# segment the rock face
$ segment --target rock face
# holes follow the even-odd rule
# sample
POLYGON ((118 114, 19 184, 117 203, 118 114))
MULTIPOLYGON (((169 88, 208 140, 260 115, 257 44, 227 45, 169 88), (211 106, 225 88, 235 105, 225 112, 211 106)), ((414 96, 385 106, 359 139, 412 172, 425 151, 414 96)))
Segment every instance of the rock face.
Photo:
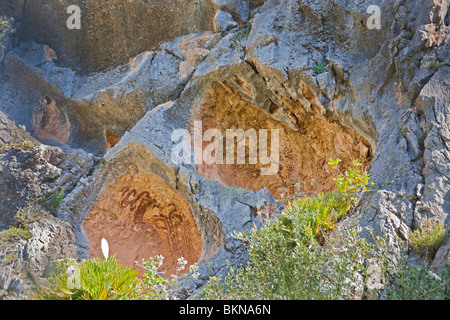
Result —
MULTIPOLYGON (((350 220, 365 230, 388 236, 392 244, 400 248, 425 217, 436 219, 450 228, 450 134, 448 1, 380 1, 377 5, 381 13, 379 28, 369 27, 370 11, 367 2, 271 0, 263 1, 186 1, 176 2, 108 1, 102 5, 86 0, 83 5, 83 33, 60 26, 68 19, 60 1, 49 1, 44 10, 41 2, 28 0, 9 5, 1 1, 0 11, 21 18, 22 40, 26 34, 35 41, 24 42, 6 57, 0 76, 0 140, 4 145, 27 139, 38 145, 31 151, 11 151, 0 158, 2 188, 0 228, 13 225, 15 208, 29 204, 34 197, 63 185, 67 194, 53 216, 57 230, 44 221, 32 229, 33 239, 17 241, 14 253, 42 240, 47 250, 62 256, 84 258, 99 256, 100 238, 108 238, 112 253, 131 266, 137 260, 158 254, 165 256, 167 274, 173 273, 175 260, 182 256, 200 266, 200 279, 183 282, 179 297, 188 299, 210 276, 226 274, 228 262, 236 266, 246 261, 245 247, 230 233, 260 226, 266 216, 276 216, 283 207, 275 200, 294 191, 299 182, 304 192, 333 191, 333 174, 327 166, 328 158, 340 158, 343 171, 356 159, 366 167, 374 183, 373 192, 364 195, 350 220), (44 43, 55 49, 60 61, 45 64, 44 43), (62 244, 64 236, 70 240, 67 249, 62 244), (114 33, 108 28, 120 20, 114 33), (24 124, 29 133, 13 124, 24 124), (46 146, 51 139, 57 147, 46 146), (227 142, 227 129, 232 135, 227 142)), ((39 280, 53 256, 32 250, 25 261, 0 269, 0 274, 7 274, 29 262, 39 280)), ((440 248, 433 265, 437 269, 448 264, 448 241, 440 248)), ((31 283, 20 280, 15 298, 22 298, 31 283)), ((3 288, 8 287, 12 277, 2 277, 3 288)))
POLYGON ((218 9, 214 18, 213 28, 215 32, 224 32, 234 28, 237 27, 237 24, 233 19, 232 15, 229 13, 218 9))
POLYGON ((192 215, 191 209, 187 201, 173 189, 155 176, 139 174, 133 175, 127 174, 117 179, 99 198, 86 215, 83 225, 91 249, 90 257, 102 257, 101 251, 98 245, 103 237, 107 240, 111 251, 115 253, 118 259, 129 265, 133 265, 137 261, 160 254, 164 256, 168 269, 160 270, 168 276, 174 273, 178 258, 184 257, 190 266, 199 260, 203 245, 201 234, 192 215))
MULTIPOLYGON (((329 158, 340 158, 344 167, 350 166, 353 160, 357 160, 367 167, 370 163, 372 155, 368 141, 356 132, 324 117, 320 110, 309 114, 300 104, 278 96, 278 103, 285 105, 285 110, 274 104, 269 107, 269 113, 264 112, 246 99, 235 88, 225 82, 211 82, 211 89, 204 95, 199 111, 194 113, 191 122, 200 121, 202 125, 203 135, 210 129, 219 130, 223 142, 221 146, 223 155, 212 164, 203 163, 198 166, 199 173, 211 180, 220 181, 228 185, 256 191, 265 187, 279 200, 282 194, 291 194, 295 192, 297 183, 302 183, 302 189, 306 192, 334 190, 335 184, 332 178, 336 177, 327 166, 329 158), (228 143, 232 130, 242 129, 250 138, 240 151, 238 145, 230 151, 228 143), (231 151, 233 157, 228 165, 227 155, 231 151), (255 155, 255 164, 251 164, 250 155, 255 155), (238 161, 241 151, 246 154, 242 158, 242 162, 238 161), (266 162, 265 158, 270 158, 269 163, 261 163, 266 162), (257 131, 253 128, 262 128, 257 131)), ((244 82, 237 77, 234 85, 246 87, 244 82)), ((200 152, 204 154, 210 144, 204 143, 200 152)), ((249 95, 253 91, 249 85, 249 95)))
POLYGON ((7 15, 15 18, 20 24, 19 32, 22 39, 32 39, 55 50, 62 65, 83 72, 101 71, 124 63, 138 54, 146 50, 150 50, 162 42, 187 34, 208 30, 212 29, 212 19, 217 9, 222 8, 232 13, 241 21, 247 21, 249 16, 249 6, 248 1, 237 0, 229 1, 195 0, 139 1, 106 0, 101 3, 97 1, 85 1, 79 4, 80 14, 79 18, 81 29, 72 29, 67 26, 69 22, 77 17, 72 16, 78 11, 69 10, 70 3, 54 0, 43 3, 38 0, 22 0, 20 1, 3 1, 0 5, 0 11, 7 15))
POLYGON ((30 231, 33 235, 29 240, 19 239, 14 239, 14 241, 10 246, 1 248, 0 253, 0 258, 1 262, 0 269, 0 299, 30 299, 30 295, 36 286, 32 283, 39 283, 46 272, 50 271, 53 262, 60 259, 73 259, 77 258, 77 248, 74 240, 74 236, 69 225, 54 217, 47 217, 41 221, 32 224, 30 231))

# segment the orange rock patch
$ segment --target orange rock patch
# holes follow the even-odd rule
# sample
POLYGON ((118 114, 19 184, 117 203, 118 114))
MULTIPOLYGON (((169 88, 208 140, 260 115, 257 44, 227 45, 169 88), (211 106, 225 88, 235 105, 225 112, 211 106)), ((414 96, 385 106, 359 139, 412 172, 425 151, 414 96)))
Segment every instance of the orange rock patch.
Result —
MULTIPOLYGON (((269 112, 265 112, 246 100, 233 88, 225 82, 213 84, 211 89, 204 97, 199 109, 191 115, 191 124, 201 120, 203 133, 209 129, 217 129, 221 131, 224 137, 227 129, 241 129, 245 131, 249 129, 268 129, 268 136, 270 140, 270 129, 279 129, 279 169, 276 175, 261 175, 261 167, 265 167, 258 160, 258 164, 249 164, 249 142, 246 143, 246 164, 227 164, 224 151, 224 159, 223 164, 207 164, 203 163, 198 166, 199 173, 211 180, 220 181, 227 185, 239 187, 256 191, 266 187, 279 199, 282 193, 292 194, 296 189, 296 184, 301 183, 302 191, 308 192, 317 191, 331 191, 336 188, 333 179, 337 175, 329 169, 328 162, 329 158, 338 158, 342 160, 340 168, 345 170, 356 159, 367 168, 372 158, 372 153, 369 142, 357 132, 325 116, 322 106, 317 106, 312 102, 317 102, 312 92, 306 98, 311 104, 311 108, 315 112, 307 112, 300 102, 278 95, 277 99, 283 103, 283 109, 273 103, 269 112)), ((204 151, 212 142, 204 142, 202 147, 204 151)), ((226 150, 226 143, 224 139, 223 151, 226 150)), ((272 141, 268 141, 268 152, 272 141)), ((306 87, 302 90, 308 92, 306 87)))
MULTIPOLYGON (((165 258, 163 268, 164 275, 168 277, 175 272, 177 259, 183 256, 188 262, 187 266, 195 263, 199 260, 203 244, 202 235, 192 215, 190 206, 184 198, 160 179, 152 175, 139 174, 135 175, 126 174, 118 179, 100 195, 97 201, 86 215, 83 225, 86 237, 90 245, 90 257, 102 257, 100 246, 101 239, 104 238, 108 241, 110 249, 110 255, 116 255, 118 260, 132 267, 136 267, 135 263, 160 254, 165 258)), ((141 272, 141 268, 136 268, 141 272)))
POLYGON ((116 145, 120 140, 120 139, 116 134, 115 132, 109 130, 105 130, 105 135, 106 143, 105 152, 116 145))
POLYGON ((55 101, 50 96, 45 96, 41 102, 42 108, 33 115, 31 122, 31 126, 35 137, 42 141, 52 141, 50 140, 58 141, 64 144, 68 143, 70 132, 70 124, 66 115, 59 111, 55 101))

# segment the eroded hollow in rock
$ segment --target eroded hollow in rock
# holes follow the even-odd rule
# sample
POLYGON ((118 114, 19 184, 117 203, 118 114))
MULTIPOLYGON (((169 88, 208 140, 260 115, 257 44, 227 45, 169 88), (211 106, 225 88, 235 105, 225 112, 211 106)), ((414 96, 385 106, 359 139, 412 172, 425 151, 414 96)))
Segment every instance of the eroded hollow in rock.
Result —
POLYGON ((31 121, 31 125, 35 137, 40 140, 45 142, 48 141, 56 141, 66 145, 69 141, 70 129, 70 124, 66 114, 60 111, 56 105, 56 101, 49 96, 45 96, 40 102, 41 108, 33 114, 31 121))
POLYGON ((105 131, 105 137, 106 143, 105 152, 116 145, 120 140, 120 139, 116 134, 114 131, 106 130, 105 131))
POLYGON ((84 233, 89 243, 90 257, 102 257, 100 245, 102 237, 108 241, 111 255, 116 255, 118 260, 130 266, 136 267, 139 272, 144 271, 135 265, 135 261, 140 262, 156 255, 164 256, 164 264, 161 270, 168 277, 175 272, 178 257, 183 257, 188 261, 187 267, 199 261, 203 245, 202 235, 192 214, 190 205, 182 196, 156 176, 138 173, 134 175, 126 174, 119 178, 99 195, 98 199, 86 215, 83 224, 84 233))
MULTIPOLYGON (((212 84, 211 89, 205 95, 199 110, 191 118, 190 132, 195 131, 195 122, 201 122, 203 137, 210 128, 222 134, 223 158, 222 164, 201 162, 197 168, 202 175, 212 180, 220 181, 227 185, 239 187, 255 191, 267 187, 276 198, 280 199, 282 194, 291 194, 296 191, 296 184, 300 183, 303 192, 330 191, 335 190, 335 181, 336 173, 329 168, 328 162, 329 158, 338 158, 342 160, 339 168, 346 170, 356 159, 367 168, 373 156, 369 142, 357 132, 324 115, 323 110, 313 104, 314 97, 307 90, 305 98, 311 101, 312 112, 307 112, 300 101, 286 98, 278 93, 277 98, 284 108, 275 104, 266 112, 249 102, 233 87, 224 82, 212 84), (234 163, 227 162, 227 130, 241 129, 246 133, 256 130, 256 139, 245 138, 245 164, 238 164, 236 157, 234 163), (261 139, 263 139, 260 129, 267 129, 267 152, 262 155, 270 155, 274 136, 270 133, 272 129, 278 130, 279 136, 278 150, 279 160, 278 170, 275 174, 263 175, 261 169, 270 166, 261 162, 261 139), (258 156, 256 164, 250 164, 249 145, 258 156)), ((202 147, 202 153, 208 152, 215 158, 217 150, 211 146, 217 137, 210 135, 202 147)), ((198 151, 194 145, 194 153, 198 151)), ((237 142, 234 151, 237 152, 237 142)))

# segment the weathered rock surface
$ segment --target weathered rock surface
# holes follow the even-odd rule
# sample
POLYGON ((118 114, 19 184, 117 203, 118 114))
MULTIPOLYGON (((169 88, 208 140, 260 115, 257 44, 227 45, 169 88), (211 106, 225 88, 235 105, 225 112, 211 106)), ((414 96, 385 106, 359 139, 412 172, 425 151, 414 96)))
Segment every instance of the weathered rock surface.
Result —
POLYGON ((230 13, 220 10, 218 10, 214 18, 214 23, 213 28, 215 32, 224 32, 232 29, 238 26, 236 22, 234 21, 232 16, 230 13))
MULTIPOLYGON (((225 274, 229 262, 236 265, 246 262, 245 247, 230 234, 260 225, 263 216, 280 212, 281 206, 274 200, 301 183, 305 191, 331 190, 333 177, 327 166, 328 158, 341 158, 343 170, 355 159, 367 166, 373 182, 373 191, 364 195, 350 220, 365 230, 388 236, 393 245, 400 248, 425 217, 435 218, 449 228, 450 194, 449 26, 448 17, 449 1, 380 1, 381 23, 379 30, 367 28, 369 2, 269 0, 264 1, 212 1, 184 2, 173 12, 167 12, 147 22, 141 15, 159 11, 151 2, 128 2, 121 7, 109 0, 112 9, 96 12, 97 4, 86 2, 86 38, 67 38, 66 29, 56 36, 51 31, 62 23, 61 3, 51 1, 46 13, 39 2, 28 0, 11 6, 38 24, 39 36, 23 27, 38 43, 48 44, 57 51, 61 64, 76 70, 95 70, 99 72, 84 75, 51 63, 39 66, 45 57, 43 46, 28 42, 7 57, 0 73, 0 142, 9 143, 14 139, 33 139, 26 131, 13 127, 13 121, 24 126, 39 140, 58 140, 59 148, 40 145, 31 151, 5 154, 0 160, 3 199, 0 205, 0 227, 5 228, 13 223, 11 216, 16 208, 49 190, 64 185, 66 196, 57 211, 55 229, 46 224, 31 230, 34 238, 18 242, 13 252, 21 252, 41 239, 49 250, 61 256, 84 258, 99 256, 99 238, 108 237, 114 254, 132 266, 134 260, 159 253, 167 256, 165 268, 170 273, 179 255, 200 264, 200 279, 187 281, 179 289, 181 298, 190 298, 209 276, 225 274), (224 135, 227 129, 278 129, 280 133, 279 159, 251 164, 248 156, 244 165, 195 163, 196 155, 217 155, 220 144, 218 131, 224 135), (199 120, 202 124, 201 133, 213 128, 218 142, 213 153, 208 138, 195 148, 189 140, 172 139, 174 131, 193 137, 199 120), (210 29, 217 9, 230 13, 241 29, 229 25, 217 31, 191 32, 210 29), (279 165, 276 176, 264 176, 261 169, 271 164, 279 165), (120 18, 125 19, 117 31, 108 33, 104 22, 113 23, 120 18), (183 155, 184 163, 174 151, 180 145, 193 152, 183 155), (155 23, 159 24, 154 32, 164 37, 149 37, 145 32, 155 23), (169 32, 165 14, 177 22, 169 32), (197 24, 188 24, 202 8, 197 24), (70 240, 67 249, 63 244, 64 237, 70 240), (39 111, 40 100, 47 108, 39 111), (94 21, 99 29, 93 34, 94 21)), ((39 278, 52 257, 30 249, 27 260, 39 278)), ((435 257, 434 268, 448 264, 448 239, 435 257)), ((23 267, 25 261, 0 269, 3 276, 23 267)), ((26 282, 18 280, 17 298, 24 298, 26 282)), ((10 287, 11 277, 2 277, 3 288, 10 287)), ((172 2, 164 2, 163 8, 173 6, 172 2)), ((371 286, 375 289, 379 284, 375 279, 371 286)))
POLYGON ((48 217, 31 225, 30 231, 33 236, 29 240, 17 239, 8 247, 0 249, 0 299, 30 299, 30 293, 34 290, 36 283, 40 283, 43 277, 47 276, 52 267, 53 262, 60 259, 77 259, 77 249, 71 229, 70 225, 54 217, 48 217))
POLYGON ((195 1, 187 0, 171 0, 161 1, 157 0, 143 1, 134 0, 125 2, 121 0, 93 1, 85 1, 79 4, 81 29, 69 29, 67 25, 69 19, 75 12, 68 10, 69 6, 75 4, 65 1, 54 0, 43 2, 36 0, 22 0, 18 1, 1 1, 0 6, 0 12, 13 17, 20 23, 19 34, 21 39, 34 39, 37 43, 49 45, 59 55, 59 63, 74 70, 84 72, 101 71, 124 63, 143 51, 150 50, 161 43, 186 34, 204 31, 212 30, 212 20, 217 9, 225 10, 233 14, 238 21, 247 21, 249 17, 249 2, 241 0, 225 1, 199 0, 195 1))
POLYGON ((441 248, 437 252, 432 264, 433 269, 437 271, 438 270, 442 268, 446 268, 450 267, 450 237, 448 237, 446 241, 442 244, 441 248))

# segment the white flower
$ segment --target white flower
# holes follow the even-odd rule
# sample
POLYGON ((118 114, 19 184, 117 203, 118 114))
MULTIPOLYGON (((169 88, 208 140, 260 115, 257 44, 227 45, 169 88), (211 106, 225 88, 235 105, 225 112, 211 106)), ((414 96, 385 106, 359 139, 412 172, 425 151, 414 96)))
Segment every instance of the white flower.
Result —
POLYGON ((109 247, 108 243, 106 239, 102 238, 101 243, 101 247, 102 253, 105 259, 108 259, 109 253, 109 247))
POLYGON ((176 272, 179 272, 185 269, 185 266, 188 262, 183 258, 185 257, 181 257, 177 259, 177 264, 178 266, 176 270, 178 271, 176 272))

